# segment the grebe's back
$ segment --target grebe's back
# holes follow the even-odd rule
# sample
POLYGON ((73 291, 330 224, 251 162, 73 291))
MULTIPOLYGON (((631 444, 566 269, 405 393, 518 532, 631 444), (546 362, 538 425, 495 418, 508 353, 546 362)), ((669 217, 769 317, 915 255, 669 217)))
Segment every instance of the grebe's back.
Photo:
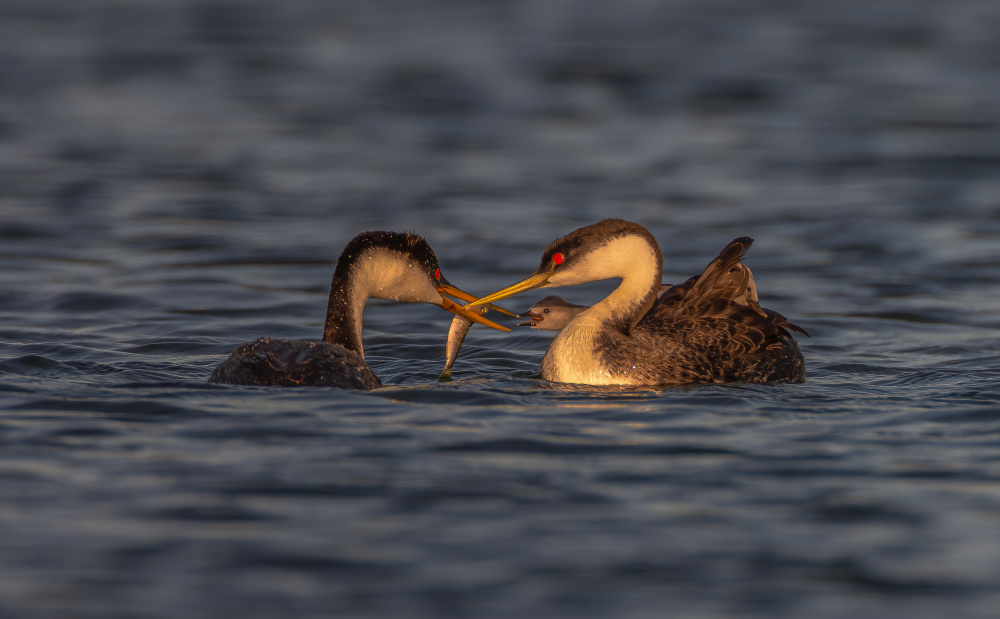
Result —
POLYGON ((753 239, 742 236, 727 245, 702 273, 664 291, 631 332, 631 346, 617 346, 611 343, 600 350, 605 365, 619 368, 634 375, 643 383, 676 384, 722 382, 743 382, 760 383, 805 380, 804 360, 790 330, 808 336, 806 331, 780 314, 760 306, 752 271, 741 262, 753 239), (630 348, 633 353, 643 351, 641 356, 629 355, 630 348))
POLYGON ((369 390, 381 387, 382 383, 361 356, 338 344, 320 341, 310 341, 264 338, 260 338, 252 342, 245 343, 233 351, 228 359, 219 365, 211 375, 210 382, 242 385, 299 386, 322 386, 346 389, 369 390))

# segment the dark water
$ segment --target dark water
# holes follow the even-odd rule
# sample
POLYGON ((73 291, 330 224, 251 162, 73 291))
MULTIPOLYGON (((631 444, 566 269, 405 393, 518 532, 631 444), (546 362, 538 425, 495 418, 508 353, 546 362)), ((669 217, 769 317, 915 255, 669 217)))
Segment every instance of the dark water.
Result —
MULTIPOLYGON (((878 2, 395 2, 4 1, 0 16, 0 617, 206 617, 674 617, 996 617, 1000 597, 1000 4, 989 0, 878 2), (547 334, 473 329, 450 384, 437 383, 450 315, 434 307, 372 304, 365 315, 367 356, 388 387, 372 393, 209 386, 206 377, 231 348, 257 336, 318 338, 333 262, 346 240, 365 228, 413 229, 428 237, 453 283, 483 294, 529 274, 549 240, 610 215, 649 226, 662 245, 668 282, 694 274, 736 235, 758 240, 748 257, 764 303, 809 329, 806 384, 621 390, 554 385, 536 378, 547 334)), ((594 302, 607 283, 558 291, 577 303, 594 302)), ((544 293, 508 303, 522 311, 544 293)))

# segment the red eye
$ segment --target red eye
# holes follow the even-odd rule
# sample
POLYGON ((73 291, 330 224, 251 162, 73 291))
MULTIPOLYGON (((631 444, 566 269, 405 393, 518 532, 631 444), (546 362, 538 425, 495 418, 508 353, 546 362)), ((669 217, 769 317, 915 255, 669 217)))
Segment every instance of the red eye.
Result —
POLYGON ((564 259, 564 255, 561 253, 557 253, 552 256, 552 260, 554 264, 558 265, 563 263, 564 259))
POLYGON ((434 275, 435 277, 435 279, 440 280, 441 276, 441 271, 438 267, 438 270, 437 268, 434 275))

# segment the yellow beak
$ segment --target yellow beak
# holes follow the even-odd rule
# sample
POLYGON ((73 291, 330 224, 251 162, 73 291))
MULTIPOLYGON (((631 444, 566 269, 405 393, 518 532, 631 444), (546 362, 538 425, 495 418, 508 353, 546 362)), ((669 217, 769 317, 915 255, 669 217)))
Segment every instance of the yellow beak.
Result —
POLYGON ((486 296, 473 301, 466 306, 466 309, 472 309, 533 289, 541 287, 547 284, 554 271, 550 271, 542 273, 537 273, 521 281, 486 296))
POLYGON ((442 301, 438 305, 448 311, 474 322, 502 331, 510 331, 510 329, 493 322, 483 317, 477 311, 471 311, 449 299, 442 297, 442 301))
MULTIPOLYGON (((437 287, 438 292, 466 301, 476 301, 477 297, 450 284, 442 282, 437 287)), ((492 309, 513 317, 517 316, 516 314, 505 309, 493 305, 491 309, 492 309)))

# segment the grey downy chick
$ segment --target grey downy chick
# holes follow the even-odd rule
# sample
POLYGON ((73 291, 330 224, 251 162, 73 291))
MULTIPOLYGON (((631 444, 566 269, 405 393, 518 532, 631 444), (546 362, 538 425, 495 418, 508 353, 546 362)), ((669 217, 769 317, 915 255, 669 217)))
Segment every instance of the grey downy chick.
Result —
POLYGON ((530 319, 526 322, 518 323, 518 326, 527 326, 534 329, 557 331, 562 330, 575 316, 589 308, 588 306, 574 304, 557 295, 550 295, 537 302, 525 312, 517 316, 530 319))

